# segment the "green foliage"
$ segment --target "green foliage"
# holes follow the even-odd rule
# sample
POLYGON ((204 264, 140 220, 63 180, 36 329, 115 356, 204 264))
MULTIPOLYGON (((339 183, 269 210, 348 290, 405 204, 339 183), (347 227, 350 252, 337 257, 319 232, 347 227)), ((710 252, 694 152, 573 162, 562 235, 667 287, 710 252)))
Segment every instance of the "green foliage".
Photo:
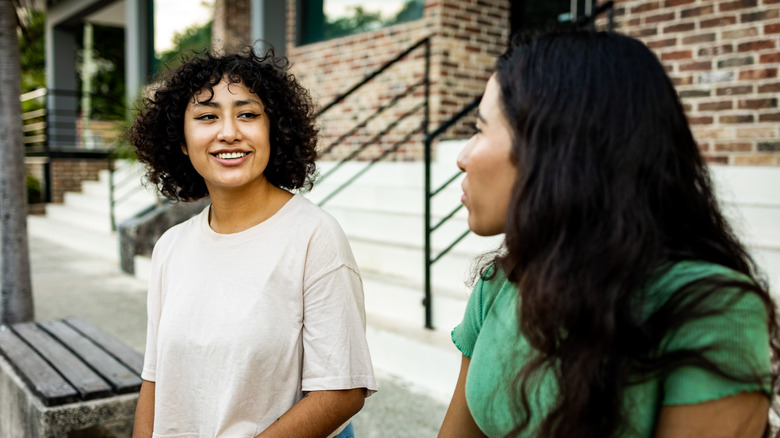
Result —
POLYGON ((374 30, 382 27, 382 18, 380 13, 376 12, 367 12, 361 5, 349 8, 353 15, 343 16, 331 21, 326 15, 325 39, 330 39, 352 34, 374 30))
POLYGON ((46 86, 45 75, 45 51, 44 46, 45 16, 42 11, 30 10, 22 10, 20 14, 23 24, 18 30, 18 35, 21 65, 22 72, 21 81, 21 89, 22 93, 28 92, 46 86))
POLYGON ((28 204, 34 204, 42 202, 42 196, 41 185, 39 180, 30 174, 26 175, 26 180, 27 198, 28 204))
POLYGON ((187 28, 184 31, 175 33, 172 41, 174 46, 172 49, 163 52, 156 56, 156 71, 163 71, 177 66, 182 56, 190 55, 194 52, 198 52, 211 48, 212 20, 207 23, 200 25, 194 25, 187 28))
POLYGON ((394 16, 387 19, 384 19, 379 12, 371 12, 367 11, 361 6, 350 7, 351 15, 347 15, 332 19, 325 15, 325 33, 324 38, 329 39, 373 30, 421 18, 423 15, 423 0, 407 0, 400 11, 394 16))
MULTIPOLYGON (((93 120, 122 120, 126 117, 125 77, 124 28, 93 24, 93 59, 97 70, 93 78, 93 92, 91 110, 93 120)), ((77 35, 79 52, 83 60, 83 26, 77 35)), ((80 96, 82 84, 79 80, 77 87, 80 96)))

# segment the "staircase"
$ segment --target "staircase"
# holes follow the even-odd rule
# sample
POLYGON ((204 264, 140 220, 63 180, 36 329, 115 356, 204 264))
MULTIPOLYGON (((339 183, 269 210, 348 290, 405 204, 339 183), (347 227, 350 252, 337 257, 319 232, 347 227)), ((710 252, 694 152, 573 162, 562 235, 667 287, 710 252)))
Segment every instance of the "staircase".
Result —
MULTIPOLYGON (((119 252, 117 235, 111 228, 110 199, 110 174, 108 170, 100 171, 98 181, 83 181, 82 191, 77 193, 72 192, 66 193, 62 204, 47 204, 45 216, 28 216, 28 225, 31 234, 39 236, 63 245, 72 247, 103 256, 111 260, 118 260, 119 252)), ((157 198, 153 190, 141 186, 142 168, 137 163, 122 161, 116 164, 114 179, 133 181, 131 195, 122 203, 118 205, 115 213, 118 223, 131 217, 135 214, 155 203, 157 198)))

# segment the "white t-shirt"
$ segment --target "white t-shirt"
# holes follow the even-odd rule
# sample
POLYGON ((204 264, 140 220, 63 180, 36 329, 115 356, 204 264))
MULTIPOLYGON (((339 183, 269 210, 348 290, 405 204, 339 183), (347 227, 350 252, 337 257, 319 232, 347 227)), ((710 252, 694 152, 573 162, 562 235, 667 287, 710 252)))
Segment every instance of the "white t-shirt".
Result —
POLYGON ((334 219, 302 196, 296 194, 274 216, 247 230, 233 234, 217 234, 208 225, 209 207, 193 218, 168 230, 157 243, 153 252, 148 299, 148 329, 143 379, 155 382, 154 437, 252 437, 266 429, 303 396, 303 391, 367 388, 370 395, 377 389, 365 335, 365 317, 362 281, 345 235, 334 219))

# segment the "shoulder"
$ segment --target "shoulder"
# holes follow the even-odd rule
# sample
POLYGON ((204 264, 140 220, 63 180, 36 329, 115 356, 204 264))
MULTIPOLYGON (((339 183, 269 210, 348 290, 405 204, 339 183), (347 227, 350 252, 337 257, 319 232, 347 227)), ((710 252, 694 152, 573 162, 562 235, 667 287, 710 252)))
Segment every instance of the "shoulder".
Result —
POLYGON ((308 236, 312 245, 335 245, 339 246, 348 245, 346 235, 337 220, 330 214, 306 198, 301 195, 296 195, 287 202, 290 204, 285 213, 288 216, 284 219, 292 224, 299 235, 308 236))
POLYGON ((194 233, 196 233, 201 223, 207 217, 210 206, 206 206, 201 212, 186 220, 171 227, 162 234, 155 244, 153 252, 156 254, 168 253, 174 247, 176 243, 182 240, 191 238, 194 233))
POLYGON ((476 307, 474 310, 478 312, 481 320, 484 320, 494 307, 498 306, 501 311, 504 307, 511 308, 513 313, 515 308, 514 304, 518 295, 516 286, 508 280, 502 270, 491 267, 481 276, 474 288, 472 298, 476 307))
POLYGON ((705 305, 709 307, 754 307, 758 304, 763 308, 759 294, 755 293, 757 286, 747 275, 724 266, 709 262, 693 260, 687 260, 667 264, 657 269, 656 274, 651 277, 644 291, 651 307, 661 306, 667 303, 675 305, 691 305, 696 306, 705 305))

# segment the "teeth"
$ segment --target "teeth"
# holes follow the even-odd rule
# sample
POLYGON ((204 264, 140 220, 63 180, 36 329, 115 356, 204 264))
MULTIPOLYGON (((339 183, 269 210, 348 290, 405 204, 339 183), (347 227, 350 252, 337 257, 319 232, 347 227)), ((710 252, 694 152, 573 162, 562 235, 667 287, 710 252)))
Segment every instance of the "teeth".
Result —
POLYGON ((216 155, 217 158, 222 159, 235 159, 243 157, 248 154, 244 152, 230 152, 228 153, 220 153, 216 155))

